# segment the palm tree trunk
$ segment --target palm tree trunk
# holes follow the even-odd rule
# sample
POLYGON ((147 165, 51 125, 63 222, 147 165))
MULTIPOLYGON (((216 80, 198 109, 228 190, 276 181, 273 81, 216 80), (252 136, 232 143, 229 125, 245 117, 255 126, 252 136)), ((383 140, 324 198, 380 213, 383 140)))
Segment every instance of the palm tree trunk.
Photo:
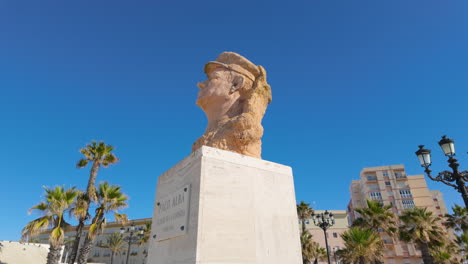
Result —
POLYGON ((68 264, 72 264, 75 263, 79 247, 79 245, 81 238, 83 228, 85 224, 86 218, 80 218, 76 230, 75 240, 73 244, 72 249, 68 263, 68 264))
POLYGON ((318 264, 318 258, 315 258, 314 263, 314 264, 318 264))
POLYGON ((78 264, 86 264, 90 252, 93 246, 93 240, 88 237, 90 236, 86 236, 86 238, 82 247, 79 253, 78 260, 78 264))
POLYGON ((306 228, 305 219, 301 219, 302 225, 302 232, 305 232, 306 230, 306 228))
POLYGON ((59 246, 54 246, 50 245, 49 251, 47 257, 47 264, 59 264, 60 259, 60 255, 61 247, 59 246))
POLYGON ((109 264, 113 264, 113 261, 115 252, 113 251, 112 250, 111 259, 111 263, 109 264))
POLYGON ((98 171, 100 166, 100 162, 96 160, 95 159, 91 168, 90 175, 86 191, 88 195, 88 197, 90 197, 92 201, 95 200, 95 184, 97 176, 98 171))
POLYGON ((419 243, 419 247, 421 251, 423 262, 425 264, 433 264, 434 262, 434 260, 429 251, 429 246, 425 243, 419 243))
POLYGON ((359 257, 359 263, 361 264, 365 264, 364 257, 359 257))
MULTIPOLYGON (((99 168, 100 163, 96 161, 94 161, 91 169, 87 187, 86 192, 86 194, 89 200, 88 203, 86 210, 86 213, 88 216, 89 212, 89 204, 90 202, 93 198, 89 196, 95 196, 95 182, 97 177, 97 173, 99 168)), ((77 258, 79 246, 79 241, 80 243, 82 231, 86 220, 86 216, 85 218, 81 218, 80 217, 78 227, 77 225, 75 240, 72 248, 72 252, 68 264, 74 264, 77 258)))
MULTIPOLYGON (((93 247, 93 243, 97 235, 99 235, 99 231, 95 231, 97 232, 96 234, 92 236, 88 233, 88 234, 85 239, 83 246, 79 252, 78 259, 78 264, 86 264, 89 253, 93 247)), ((101 225, 104 217, 104 214, 102 210, 98 210, 100 208, 98 208, 96 214, 92 220, 91 223, 96 223, 98 227, 99 226, 101 225)))

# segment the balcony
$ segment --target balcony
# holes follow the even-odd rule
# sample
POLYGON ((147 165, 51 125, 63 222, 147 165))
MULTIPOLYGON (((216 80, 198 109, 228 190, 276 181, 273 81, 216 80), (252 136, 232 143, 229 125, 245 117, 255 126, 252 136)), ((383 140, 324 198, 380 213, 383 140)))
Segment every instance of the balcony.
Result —
POLYGON ((377 176, 375 175, 368 175, 367 178, 368 183, 369 181, 373 181, 371 182, 376 181, 377 181, 377 176))
POLYGON ((407 176, 404 174, 399 172, 395 172, 394 175, 397 180, 406 179, 407 179, 407 176))

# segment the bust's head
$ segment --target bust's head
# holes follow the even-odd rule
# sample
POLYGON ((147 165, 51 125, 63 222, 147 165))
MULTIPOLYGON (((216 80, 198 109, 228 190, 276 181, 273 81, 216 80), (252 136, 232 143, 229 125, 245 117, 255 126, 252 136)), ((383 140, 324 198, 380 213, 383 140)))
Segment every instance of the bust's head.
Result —
POLYGON ((208 119, 208 125, 204 135, 195 142, 192 149, 194 151, 204 145, 231 151, 246 155, 260 158, 261 148, 261 138, 263 134, 263 129, 261 122, 267 106, 271 100, 271 89, 266 80, 266 73, 263 67, 254 64, 240 55, 232 52, 224 52, 214 61, 208 62, 204 69, 208 79, 198 84, 200 89, 196 103, 205 113, 208 119))
POLYGON ((262 66, 257 66, 239 54, 231 52, 223 52, 216 60, 207 63, 204 70, 209 80, 198 83, 200 89, 196 103, 206 113, 209 123, 209 128, 211 123, 216 122, 229 115, 231 117, 250 110, 246 107, 251 99, 253 99, 255 94, 259 92, 265 97, 264 109, 271 100, 271 90, 269 86, 266 82, 266 73, 262 66))

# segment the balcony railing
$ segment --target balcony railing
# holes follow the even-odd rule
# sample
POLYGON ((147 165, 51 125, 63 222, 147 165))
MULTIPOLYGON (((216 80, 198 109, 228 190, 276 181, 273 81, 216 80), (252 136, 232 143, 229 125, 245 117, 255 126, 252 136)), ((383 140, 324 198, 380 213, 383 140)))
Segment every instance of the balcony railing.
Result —
POLYGON ((407 177, 407 176, 403 174, 395 173, 395 178, 398 179, 406 179, 407 177))

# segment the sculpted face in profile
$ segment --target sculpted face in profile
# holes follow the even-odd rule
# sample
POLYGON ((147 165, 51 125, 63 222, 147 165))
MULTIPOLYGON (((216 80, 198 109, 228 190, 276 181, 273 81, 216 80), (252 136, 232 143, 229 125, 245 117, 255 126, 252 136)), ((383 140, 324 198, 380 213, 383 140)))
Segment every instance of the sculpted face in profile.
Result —
POLYGON ((242 56, 232 52, 224 52, 214 61, 208 62, 205 66, 205 73, 209 79, 198 84, 200 89, 196 103, 206 114, 208 121, 208 125, 204 134, 193 145, 192 152, 204 145, 239 153, 261 159, 261 138, 263 134, 263 129, 261 122, 267 106, 271 101, 271 90, 266 81, 266 72, 262 66, 257 66, 242 56))

